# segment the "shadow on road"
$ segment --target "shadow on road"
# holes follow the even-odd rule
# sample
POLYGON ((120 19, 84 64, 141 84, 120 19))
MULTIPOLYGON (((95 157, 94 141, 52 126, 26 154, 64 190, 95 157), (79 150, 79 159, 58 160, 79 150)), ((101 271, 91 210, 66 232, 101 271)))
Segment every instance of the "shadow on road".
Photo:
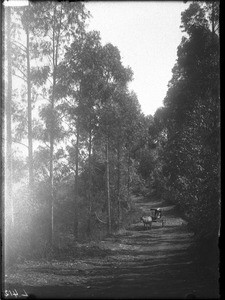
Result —
POLYGON ((152 229, 145 230, 141 222, 131 225, 123 234, 115 235, 100 242, 98 246, 101 251, 106 251, 110 250, 110 254, 104 257, 93 256, 89 258, 60 261, 43 262, 35 265, 33 261, 17 266, 15 273, 9 274, 6 284, 7 289, 16 288, 20 290, 24 289, 28 294, 32 294, 39 298, 96 298, 100 299, 115 298, 129 298, 133 299, 150 298, 175 298, 184 299, 191 294, 200 299, 205 298, 219 298, 218 278, 212 277, 211 273, 204 266, 196 264, 193 254, 190 250, 193 240, 193 234, 188 229, 186 224, 173 207, 162 201, 147 202, 142 200, 136 203, 137 207, 145 213, 153 207, 162 207, 164 211, 165 226, 163 228, 160 223, 152 223, 152 229))

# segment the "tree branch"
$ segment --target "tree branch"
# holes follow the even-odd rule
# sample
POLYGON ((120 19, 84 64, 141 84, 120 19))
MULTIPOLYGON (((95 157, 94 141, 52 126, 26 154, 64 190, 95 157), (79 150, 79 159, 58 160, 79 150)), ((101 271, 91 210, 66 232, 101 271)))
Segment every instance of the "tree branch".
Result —
POLYGON ((21 79, 26 82, 27 82, 25 78, 22 77, 15 73, 12 75, 15 76, 21 79))
POLYGON ((41 166, 43 174, 44 175, 48 175, 46 176, 50 177, 50 175, 49 171, 45 165, 43 165, 41 166))
MULTIPOLYGON (((24 77, 24 78, 28 79, 27 78, 27 77, 25 73, 17 66, 15 66, 16 69, 21 72, 21 73, 24 77)), ((25 79, 23 80, 27 81, 25 79)))
POLYGON ((51 62, 52 64, 52 56, 49 54, 47 54, 47 58, 50 64, 51 62))
MULTIPOLYGON (((50 147, 46 142, 42 141, 45 145, 46 147, 50 148, 50 147)), ((43 146, 42 148, 44 148, 43 146)))
POLYGON ((26 53, 26 47, 17 41, 12 41, 13 44, 26 53), (21 47, 22 45, 23 47, 24 48, 21 47), (19 44, 19 45, 18 46, 18 44, 19 44))
POLYGON ((29 148, 28 145, 22 143, 18 141, 12 140, 12 142, 25 146, 27 148, 29 148))
MULTIPOLYGON (((27 149, 28 147, 29 146, 21 142, 17 141, 14 139, 12 139, 12 142, 15 143, 25 146, 27 149)), ((4 140, 7 141, 7 139, 3 137, 4 140)))
POLYGON ((102 220, 98 217, 97 213, 95 212, 96 219, 101 223, 106 224, 107 224, 107 222, 102 220))

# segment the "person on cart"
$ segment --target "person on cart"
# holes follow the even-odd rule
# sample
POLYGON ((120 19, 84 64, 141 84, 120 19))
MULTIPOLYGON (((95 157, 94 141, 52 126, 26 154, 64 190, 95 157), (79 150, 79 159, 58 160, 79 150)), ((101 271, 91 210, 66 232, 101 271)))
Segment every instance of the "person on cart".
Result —
POLYGON ((162 211, 161 208, 155 208, 150 210, 154 211, 154 215, 153 218, 156 219, 160 219, 162 215, 162 211))

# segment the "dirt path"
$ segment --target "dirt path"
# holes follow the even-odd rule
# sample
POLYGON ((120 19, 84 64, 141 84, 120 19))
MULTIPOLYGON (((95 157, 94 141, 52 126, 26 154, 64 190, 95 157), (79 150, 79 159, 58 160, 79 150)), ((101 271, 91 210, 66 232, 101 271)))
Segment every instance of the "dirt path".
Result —
POLYGON ((185 222, 180 218, 172 205, 167 206, 165 202, 144 202, 143 198, 138 201, 136 205, 145 212, 152 207, 161 207, 164 212, 165 225, 163 228, 160 223, 153 223, 152 230, 144 230, 143 225, 138 221, 121 234, 106 239, 99 244, 100 249, 109 251, 109 255, 102 257, 97 256, 81 259, 75 259, 64 261, 54 261, 46 263, 38 263, 32 262, 20 265, 6 278, 6 287, 8 291, 16 289, 20 297, 24 292, 34 295, 38 298, 132 298, 171 298, 186 298, 188 294, 193 294, 198 298, 219 298, 217 284, 208 271, 195 263, 189 252, 189 248, 193 240, 193 234, 187 230, 185 222))

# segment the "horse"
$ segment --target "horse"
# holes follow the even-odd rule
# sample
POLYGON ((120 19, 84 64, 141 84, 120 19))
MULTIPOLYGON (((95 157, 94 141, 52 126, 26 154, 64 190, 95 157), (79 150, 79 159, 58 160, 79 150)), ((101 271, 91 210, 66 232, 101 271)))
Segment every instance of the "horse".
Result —
POLYGON ((144 227, 146 230, 149 226, 149 229, 151 229, 152 223, 153 220, 151 216, 144 216, 140 218, 144 225, 144 227))

